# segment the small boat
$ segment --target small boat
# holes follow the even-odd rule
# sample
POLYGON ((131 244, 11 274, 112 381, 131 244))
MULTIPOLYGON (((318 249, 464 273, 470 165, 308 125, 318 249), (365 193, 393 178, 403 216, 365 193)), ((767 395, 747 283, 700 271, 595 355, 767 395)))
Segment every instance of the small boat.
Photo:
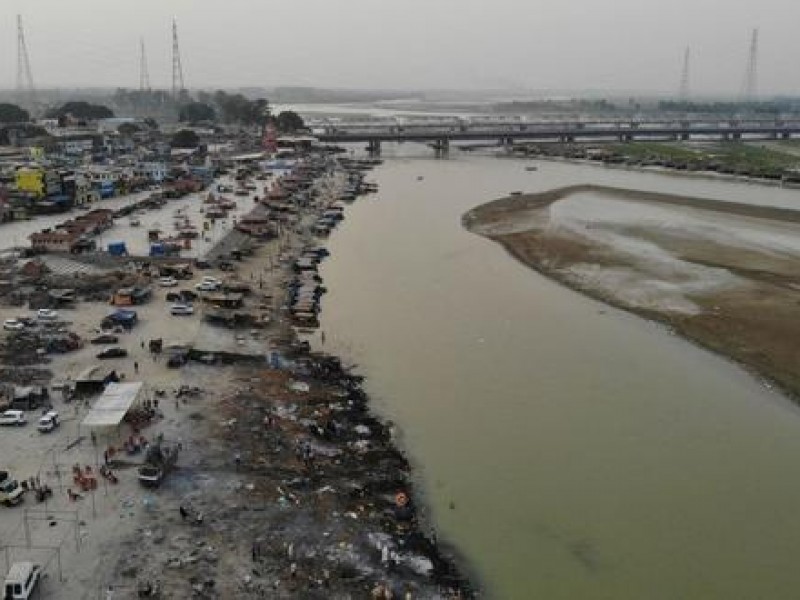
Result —
POLYGON ((538 170, 538 167, 534 165, 530 165, 525 167, 525 170, 529 172, 534 172, 538 170))

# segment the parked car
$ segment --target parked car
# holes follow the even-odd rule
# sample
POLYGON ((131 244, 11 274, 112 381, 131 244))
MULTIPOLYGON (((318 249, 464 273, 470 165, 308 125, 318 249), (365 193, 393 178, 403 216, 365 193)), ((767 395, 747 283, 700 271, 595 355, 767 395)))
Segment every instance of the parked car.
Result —
POLYGON ((101 359, 106 359, 119 358, 126 357, 128 353, 124 348, 117 347, 107 348, 96 355, 96 358, 101 359))
POLYGON ((192 302, 198 298, 198 294, 190 290, 182 290, 178 291, 168 292, 166 295, 166 300, 169 302, 182 303, 180 304, 188 303, 192 302))
POLYGON ((99 345, 104 344, 115 344, 119 342, 119 338, 117 335, 109 334, 101 334, 90 340, 91 344, 99 345))
POLYGON ((24 500, 23 491, 18 482, 10 477, 5 471, 4 473, 6 476, 0 480, 0 503, 10 506, 18 504, 24 500))
POLYGON ((189 304, 173 304, 170 309, 170 313, 175 316, 192 315, 194 312, 193 306, 189 304))
POLYGON ((60 425, 58 411, 51 410, 44 414, 39 420, 37 424, 37 429, 43 433, 48 433, 60 425))
POLYGON ((213 292, 218 290, 221 286, 221 284, 207 281, 204 281, 195 285, 195 290, 202 292, 213 292))
POLYGON ((9 426, 23 426, 28 422, 24 412, 20 410, 10 409, 12 410, 7 410, 0 414, 0 425, 9 426))
POLYGON ((159 278, 158 282, 159 286, 164 287, 174 287, 178 285, 178 280, 174 277, 168 276, 159 278))
POLYGON ((10 331, 19 331, 25 329, 25 324, 19 320, 11 318, 13 319, 6 319, 3 324, 3 329, 10 331))
POLYGON ((40 566, 30 562, 15 562, 10 568, 4 582, 3 598, 13 600, 26 600, 34 597, 38 597, 41 591, 37 592, 36 589, 42 574, 42 570, 40 566))
POLYGON ((53 321, 58 318, 58 314, 56 311, 49 309, 40 309, 36 312, 36 316, 38 320, 47 321, 53 321))

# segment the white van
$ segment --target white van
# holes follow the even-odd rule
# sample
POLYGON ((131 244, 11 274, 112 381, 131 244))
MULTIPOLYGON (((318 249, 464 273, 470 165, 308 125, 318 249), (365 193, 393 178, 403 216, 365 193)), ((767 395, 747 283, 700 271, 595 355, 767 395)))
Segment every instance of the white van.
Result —
POLYGON ((12 565, 7 575, 5 580, 3 600, 26 600, 31 598, 41 576, 41 570, 40 566, 30 562, 17 562, 12 565))

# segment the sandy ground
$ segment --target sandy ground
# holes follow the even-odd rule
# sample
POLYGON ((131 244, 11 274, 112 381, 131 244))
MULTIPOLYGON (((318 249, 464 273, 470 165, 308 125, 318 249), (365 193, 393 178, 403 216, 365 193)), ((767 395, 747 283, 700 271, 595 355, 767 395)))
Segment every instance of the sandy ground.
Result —
MULTIPOLYGON (((90 465, 96 470, 102 461, 102 451, 106 444, 117 445, 131 433, 127 427, 99 438, 97 446, 92 445, 88 432, 78 426, 89 410, 90 402, 63 403, 57 395, 53 397, 54 408, 62 415, 62 425, 50 434, 40 434, 35 428, 36 413, 30 413, 28 426, 0 430, 0 447, 3 453, 2 468, 20 479, 37 475, 55 491, 45 507, 28 494, 24 505, 0 509, 0 540, 20 547, 11 551, 10 560, 32 558, 48 566, 42 597, 65 598, 104 598, 107 585, 116 583, 120 539, 148 536, 146 522, 165 509, 158 493, 144 493, 135 477, 135 467, 120 468, 118 485, 100 485, 98 490, 73 503, 68 500, 66 489, 72 486, 71 469, 74 464, 90 465), (33 546, 49 547, 32 554, 28 547, 28 535, 33 546), (25 515, 30 515, 27 535, 25 515)), ((173 390, 183 385, 196 386, 219 393, 225 390, 228 375, 224 367, 205 367, 192 363, 182 369, 166 369, 163 356, 156 362, 142 344, 150 339, 163 338, 165 343, 186 342, 208 350, 242 353, 267 351, 269 330, 235 331, 204 324, 200 304, 195 316, 170 316, 165 296, 170 289, 153 286, 153 300, 136 308, 140 321, 129 334, 121 333, 119 346, 128 350, 128 358, 98 361, 94 355, 104 347, 86 343, 82 349, 70 353, 50 356, 47 364, 35 366, 51 370, 55 380, 73 379, 89 366, 98 365, 116 370, 128 380, 145 382, 145 393, 152 398, 155 389, 173 390)), ((164 417, 143 432, 150 439, 160 432, 169 440, 181 439, 185 450, 180 463, 190 465, 197 450, 197 420, 186 420, 189 415, 208 412, 211 392, 177 403, 169 396, 159 404, 164 417)), ((100 320, 114 308, 105 303, 79 302, 73 310, 58 310, 63 325, 87 341, 97 333, 100 320)), ((255 260, 240 264, 236 276, 254 284, 261 279, 264 286, 273 286, 283 275, 268 265, 277 265, 282 242, 276 241, 260 249, 255 260)), ((33 314, 25 309, 0 306, 0 320, 33 314)), ((224 279, 227 274, 211 271, 196 271, 194 280, 181 282, 181 288, 191 288, 207 273, 224 279)), ((130 457, 134 465, 143 456, 130 457)), ((176 504, 170 504, 169 511, 174 512, 176 504)), ((124 597, 120 588, 115 597, 124 597)))
POLYGON ((800 386, 800 212, 796 211, 593 186, 578 186, 539 194, 506 198, 479 207, 463 216, 468 229, 500 243, 516 258, 540 272, 598 299, 665 323, 690 340, 728 356, 800 399, 800 386), (580 210, 580 202, 606 204, 580 210))

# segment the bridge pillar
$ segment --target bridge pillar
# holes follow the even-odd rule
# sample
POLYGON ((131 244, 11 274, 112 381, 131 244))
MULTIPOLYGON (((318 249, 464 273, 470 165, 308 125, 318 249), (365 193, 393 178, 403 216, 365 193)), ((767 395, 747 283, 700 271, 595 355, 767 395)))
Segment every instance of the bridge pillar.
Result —
POLYGON ((367 150, 369 154, 374 155, 381 155, 381 140, 370 140, 368 143, 367 150))
POLYGON ((788 139, 791 137, 789 132, 785 131, 784 130, 781 134, 781 137, 784 139, 788 139))
POLYGON ((736 132, 732 134, 733 141, 734 140, 740 140, 741 138, 741 134, 737 132, 736 132))
POLYGON ((435 141, 433 145, 434 151, 435 149, 436 156, 440 157, 447 156, 449 153, 450 143, 448 138, 442 138, 435 141))
POLYGON ((680 139, 686 141, 690 139, 690 135, 687 133, 682 133, 680 137, 680 139))

